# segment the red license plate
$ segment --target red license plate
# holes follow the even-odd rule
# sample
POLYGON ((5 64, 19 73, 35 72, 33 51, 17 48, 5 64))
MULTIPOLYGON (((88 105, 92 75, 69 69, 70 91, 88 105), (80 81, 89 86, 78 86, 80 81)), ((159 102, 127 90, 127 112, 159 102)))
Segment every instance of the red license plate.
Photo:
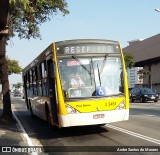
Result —
POLYGON ((103 117, 106 115, 102 114, 95 114, 97 115, 93 115, 93 119, 105 118, 103 117))

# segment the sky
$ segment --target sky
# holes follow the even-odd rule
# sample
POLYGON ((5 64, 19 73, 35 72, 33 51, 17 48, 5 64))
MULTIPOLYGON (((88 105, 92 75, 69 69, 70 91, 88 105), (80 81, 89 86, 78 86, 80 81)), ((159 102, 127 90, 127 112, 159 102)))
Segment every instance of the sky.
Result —
MULTIPOLYGON (((18 61, 20 66, 23 68, 26 66, 36 57, 47 47, 53 42, 65 40, 76 39, 102 39, 119 41, 122 47, 123 48, 128 46, 128 41, 139 39, 145 39, 153 36, 160 33, 160 12, 155 11, 155 8, 160 8, 160 0, 66 0, 70 14, 63 17, 61 13, 53 16, 50 21, 45 23, 40 26, 40 30, 42 38, 42 40, 38 39, 29 39, 31 40, 24 39, 20 40, 17 36, 11 39, 6 47, 7 55, 10 58, 18 61)), ((22 75, 18 74, 14 74, 9 76, 10 85, 15 84, 22 81, 22 75)))

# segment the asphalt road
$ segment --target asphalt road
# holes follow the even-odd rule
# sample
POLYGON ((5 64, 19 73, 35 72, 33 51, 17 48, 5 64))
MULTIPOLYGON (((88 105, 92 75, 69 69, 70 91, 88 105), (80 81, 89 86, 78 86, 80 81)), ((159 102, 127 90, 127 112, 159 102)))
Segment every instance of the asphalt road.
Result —
MULTIPOLYGON (((77 150, 74 151, 84 154, 84 149, 88 149, 86 152, 93 154, 97 154, 97 152, 101 152, 101 154, 106 154, 101 146, 108 147, 108 149, 116 149, 121 149, 131 147, 134 149, 134 147, 140 147, 149 149, 145 147, 150 147, 155 150, 157 145, 160 150, 160 147, 160 104, 160 100, 156 103, 151 102, 147 103, 130 103, 130 119, 127 121, 108 124, 102 127, 94 126, 77 127, 67 128, 61 130, 57 130, 48 126, 47 122, 44 121, 38 118, 37 117, 33 119, 30 114, 27 110, 25 106, 24 100, 19 97, 12 97, 12 103, 14 107, 14 112, 22 124, 26 132, 32 141, 35 146, 46 146, 46 152, 55 149, 64 149, 66 145, 70 150, 74 146, 77 150), (88 148, 85 146, 90 146, 88 148)), ((143 152, 136 152, 138 154, 160 154, 153 152, 147 152, 141 151, 143 152)), ((120 152, 123 154, 130 154, 135 153, 131 151, 129 152, 120 152)), ((65 149, 63 153, 63 150, 60 154, 66 154, 65 149)), ((116 154, 113 152, 109 154, 116 154)))

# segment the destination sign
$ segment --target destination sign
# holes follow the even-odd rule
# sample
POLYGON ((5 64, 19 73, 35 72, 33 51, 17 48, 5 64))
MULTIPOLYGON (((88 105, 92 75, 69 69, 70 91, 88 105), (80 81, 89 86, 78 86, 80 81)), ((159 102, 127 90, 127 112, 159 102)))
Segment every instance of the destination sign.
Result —
POLYGON ((81 44, 79 45, 74 45, 66 46, 62 48, 59 48, 59 51, 56 51, 59 53, 60 51, 60 54, 76 54, 87 53, 85 54, 90 53, 120 53, 120 51, 118 45, 114 45, 100 44, 81 44))

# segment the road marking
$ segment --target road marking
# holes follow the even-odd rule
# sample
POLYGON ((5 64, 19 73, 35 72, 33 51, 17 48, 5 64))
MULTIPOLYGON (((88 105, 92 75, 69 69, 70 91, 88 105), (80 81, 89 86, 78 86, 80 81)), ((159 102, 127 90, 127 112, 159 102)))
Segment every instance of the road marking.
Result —
POLYGON ((148 114, 149 117, 154 117, 156 115, 150 115, 148 114))
MULTIPOLYGON (((34 147, 34 146, 31 139, 30 138, 23 127, 21 123, 13 111, 12 112, 12 113, 14 117, 17 122, 19 130, 22 131, 22 134, 26 141, 27 141, 28 145, 29 146, 34 147)), ((35 152, 31 153, 34 155, 38 155, 39 154, 35 152)), ((11 106, 15 107, 13 105, 11 106)), ((15 109, 16 108, 14 108, 14 109, 15 109)))
POLYGON ((150 137, 145 136, 131 131, 121 128, 108 124, 107 124, 104 126, 111 128, 122 132, 133 136, 137 137, 141 139, 143 139, 150 142, 160 145, 160 140, 155 139, 150 137))
POLYGON ((157 115, 153 115, 142 113, 138 114, 141 115, 152 117, 156 116, 157 115))

